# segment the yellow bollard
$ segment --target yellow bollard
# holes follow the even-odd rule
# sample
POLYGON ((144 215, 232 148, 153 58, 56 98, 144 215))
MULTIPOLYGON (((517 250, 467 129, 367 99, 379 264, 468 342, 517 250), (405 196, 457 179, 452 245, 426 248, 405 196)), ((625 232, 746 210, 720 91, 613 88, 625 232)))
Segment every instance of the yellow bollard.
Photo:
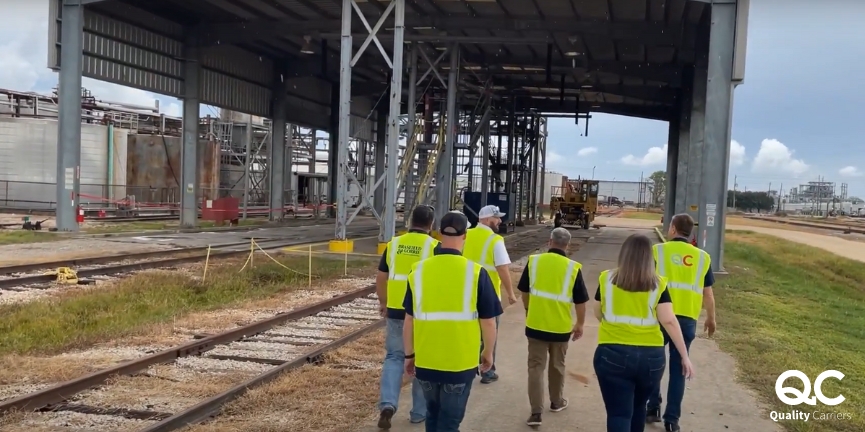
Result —
POLYGON ((206 276, 209 263, 209 256, 211 252, 211 247, 212 246, 208 245, 204 267, 202 279, 202 283, 206 280, 206 276))
POLYGON ((254 265, 254 258, 255 242, 254 238, 251 238, 250 251, 250 267, 251 269, 254 265))

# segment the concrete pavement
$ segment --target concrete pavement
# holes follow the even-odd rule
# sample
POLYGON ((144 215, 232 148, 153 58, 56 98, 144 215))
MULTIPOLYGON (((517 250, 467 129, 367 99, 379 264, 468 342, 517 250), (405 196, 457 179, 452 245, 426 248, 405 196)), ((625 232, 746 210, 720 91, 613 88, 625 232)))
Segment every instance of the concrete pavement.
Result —
MULTIPOLYGON (((683 432, 750 431, 772 432, 782 430, 765 413, 751 393, 735 381, 735 365, 732 358, 719 350, 716 344, 710 340, 699 338, 692 344, 692 360, 696 369, 696 375, 686 391, 681 427, 683 432)), ((524 334, 524 309, 518 305, 508 308, 502 318, 499 336, 497 367, 500 378, 498 382, 486 385, 474 382, 467 413, 460 430, 464 432, 519 432, 531 430, 525 423, 530 413, 527 392, 527 343, 524 334)), ((598 432, 606 430, 606 415, 592 364, 592 358, 596 347, 598 323, 591 312, 592 300, 589 305, 589 313, 583 338, 570 346, 567 361, 568 379, 565 392, 570 401, 569 409, 559 413, 544 412, 542 429, 553 431, 564 430, 598 432), (588 385, 577 380, 577 375, 588 378, 588 385)), ((634 233, 643 233, 654 239, 654 231, 643 228, 607 228, 594 232, 594 236, 571 257, 583 264, 584 276, 592 299, 598 287, 598 278, 601 271, 614 267, 620 246, 626 237, 634 233)), ((392 432, 424 431, 423 425, 413 425, 408 422, 408 410, 411 396, 407 386, 401 394, 399 411, 394 418, 392 432)), ((358 428, 356 432, 370 432, 379 431, 372 420, 369 425, 358 428)), ((662 431, 662 426, 656 424, 646 426, 646 431, 662 431)))

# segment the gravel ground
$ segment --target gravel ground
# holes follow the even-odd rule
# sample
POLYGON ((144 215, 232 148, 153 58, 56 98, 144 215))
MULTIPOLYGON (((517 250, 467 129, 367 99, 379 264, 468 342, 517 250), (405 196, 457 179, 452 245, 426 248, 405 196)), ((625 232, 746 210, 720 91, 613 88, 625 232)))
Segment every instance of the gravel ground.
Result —
MULTIPOLYGON (((166 365, 157 365, 138 375, 119 377, 103 386, 77 395, 72 402, 108 408, 121 408, 173 413, 180 411, 274 366, 251 362, 217 360, 204 357, 187 357, 166 365)), ((355 328, 370 324, 378 313, 374 297, 355 300, 351 305, 344 305, 322 314, 330 316, 307 317, 296 322, 288 323, 256 336, 255 341, 239 342, 217 347, 206 354, 290 360, 314 348, 310 346, 292 346, 282 342, 296 341, 301 343, 321 345, 355 328), (306 328, 298 330, 298 325, 306 328)), ((71 413, 31 413, 12 423, 0 424, 2 430, 29 432, 47 430, 78 431, 113 431, 138 430, 148 423, 143 421, 129 421, 111 416, 84 415, 71 413), (36 425, 46 428, 30 429, 36 425)), ((114 363, 135 358, 164 348, 160 346, 131 346, 102 348, 54 357, 72 363, 98 358, 112 359, 114 363)), ((359 278, 339 281, 330 285, 340 287, 344 290, 308 294, 305 301, 309 303, 334 296, 369 285, 372 280, 359 278)), ((267 308, 244 312, 243 317, 248 321, 269 317, 286 309, 280 308, 267 308)), ((0 388, 0 395, 12 397, 34 390, 32 386, 7 386, 0 388)), ((356 369, 370 366, 360 363, 346 365, 356 369)), ((225 316, 233 316, 229 311, 219 311, 225 316)), ((220 330, 225 331, 225 320, 220 330)))

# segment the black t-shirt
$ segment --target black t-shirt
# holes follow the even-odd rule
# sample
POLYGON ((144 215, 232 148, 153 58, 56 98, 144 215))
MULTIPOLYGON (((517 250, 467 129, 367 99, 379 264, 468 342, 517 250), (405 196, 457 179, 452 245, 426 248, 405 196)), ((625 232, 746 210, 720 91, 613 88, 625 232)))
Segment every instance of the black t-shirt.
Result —
MULTIPOLYGON (((554 333, 537 330, 526 327, 525 332, 526 336, 535 339, 550 342, 566 342, 570 340, 570 333, 554 333)), ((589 301, 589 297, 581 269, 577 274, 577 276, 572 290, 573 304, 583 304, 589 301)), ((526 293, 530 292, 529 271, 529 267, 527 264, 518 283, 517 289, 522 292, 526 293)), ((560 249, 552 248, 547 252, 557 254, 562 256, 566 256, 565 252, 560 249)))

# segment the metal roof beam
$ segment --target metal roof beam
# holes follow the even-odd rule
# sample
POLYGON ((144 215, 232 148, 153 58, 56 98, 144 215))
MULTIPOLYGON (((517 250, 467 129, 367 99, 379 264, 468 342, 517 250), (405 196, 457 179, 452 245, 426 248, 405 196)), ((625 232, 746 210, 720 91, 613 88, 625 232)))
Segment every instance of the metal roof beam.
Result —
POLYGON ((675 87, 680 86, 682 66, 656 63, 618 61, 610 60, 606 61, 590 60, 583 58, 576 58, 572 60, 565 60, 553 61, 547 64, 536 59, 497 57, 486 58, 482 56, 467 54, 463 56, 463 66, 480 66, 490 74, 499 75, 525 75, 546 74, 548 66, 552 75, 563 75, 582 74, 596 72, 663 82, 675 87))
MULTIPOLYGON (((581 103, 580 114, 597 113, 602 113, 619 115, 663 121, 668 121, 671 109, 665 106, 646 106, 627 104, 603 103, 585 103, 581 103)), ((517 109, 521 111, 533 109, 540 113, 561 113, 574 114, 575 99, 566 99, 564 105, 560 104, 558 100, 540 99, 519 99, 517 105, 517 109)))
MULTIPOLYGON (((406 17, 406 29, 459 31, 466 30, 513 31, 530 31, 590 35, 606 37, 616 40, 637 41, 648 46, 680 46, 686 36, 694 34, 697 26, 690 24, 638 21, 629 22, 588 21, 556 18, 542 19, 535 17, 478 17, 456 16, 428 16, 415 15, 406 17)), ((242 22, 230 23, 206 23, 198 26, 197 30, 206 44, 227 43, 239 43, 252 40, 286 34, 306 34, 339 32, 341 20, 279 20, 257 19, 242 22)), ((388 19, 384 25, 393 26, 392 19, 388 19)))
MULTIPOLYGON (((676 91, 668 87, 604 84, 587 84, 592 88, 584 88, 578 84, 565 85, 566 95, 572 98, 578 93, 601 93, 623 97, 641 99, 661 103, 672 104, 676 95, 676 91)), ((527 80, 504 80, 496 79, 493 85, 497 87, 501 86, 506 88, 505 92, 523 92, 539 96, 560 97, 561 87, 554 85, 548 85, 541 81, 527 80)))

